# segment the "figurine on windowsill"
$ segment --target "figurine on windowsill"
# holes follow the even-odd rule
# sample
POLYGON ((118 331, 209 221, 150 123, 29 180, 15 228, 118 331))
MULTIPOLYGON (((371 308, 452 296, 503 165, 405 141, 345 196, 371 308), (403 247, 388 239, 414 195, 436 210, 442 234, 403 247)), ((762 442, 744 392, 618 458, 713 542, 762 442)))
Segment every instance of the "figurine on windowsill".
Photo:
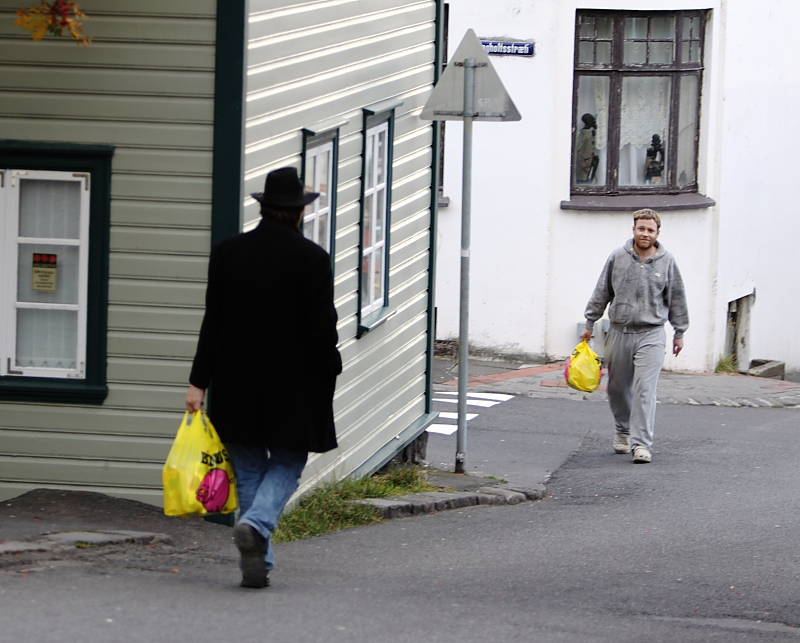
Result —
POLYGON ((662 175, 664 167, 664 149, 658 134, 654 134, 652 138, 651 145, 646 151, 645 174, 645 184, 659 184, 663 183, 663 179, 662 175))
POLYGON ((576 183, 581 184, 590 183, 594 181, 599 161, 599 157, 596 153, 596 133, 597 123, 594 115, 586 113, 581 118, 585 126, 579 131, 577 140, 576 153, 576 183))

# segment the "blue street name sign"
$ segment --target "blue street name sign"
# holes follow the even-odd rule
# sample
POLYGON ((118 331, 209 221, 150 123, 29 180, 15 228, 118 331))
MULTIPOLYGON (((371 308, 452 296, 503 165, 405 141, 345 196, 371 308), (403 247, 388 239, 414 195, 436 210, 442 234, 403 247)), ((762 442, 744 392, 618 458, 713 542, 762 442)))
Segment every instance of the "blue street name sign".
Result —
POLYGON ((504 55, 532 57, 534 54, 534 43, 528 42, 514 42, 481 40, 481 44, 488 55, 504 55))

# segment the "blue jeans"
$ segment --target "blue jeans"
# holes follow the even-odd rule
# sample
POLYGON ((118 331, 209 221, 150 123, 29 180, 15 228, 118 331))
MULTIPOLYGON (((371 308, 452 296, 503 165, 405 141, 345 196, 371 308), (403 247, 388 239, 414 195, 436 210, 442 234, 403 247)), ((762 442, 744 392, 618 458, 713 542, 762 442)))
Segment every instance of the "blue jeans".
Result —
POLYGON ((267 572, 274 567, 274 557, 271 542, 271 535, 277 525, 286 504, 298 487, 300 477, 307 461, 308 453, 282 448, 267 449, 266 445, 256 444, 226 443, 225 447, 231 459, 235 471, 239 510, 239 522, 244 522, 252 527, 265 539, 266 547, 265 561, 267 572))

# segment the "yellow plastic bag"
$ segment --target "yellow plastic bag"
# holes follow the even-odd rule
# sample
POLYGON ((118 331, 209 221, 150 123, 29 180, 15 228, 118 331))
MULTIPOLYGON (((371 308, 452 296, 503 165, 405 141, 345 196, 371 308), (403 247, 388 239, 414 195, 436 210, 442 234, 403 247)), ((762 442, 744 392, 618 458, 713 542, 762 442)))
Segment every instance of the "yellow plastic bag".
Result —
POLYGON ((186 412, 162 472, 165 514, 188 517, 233 512, 237 507, 237 501, 234 471, 228 455, 214 428, 204 412, 200 411, 191 414, 186 412))
POLYGON ((566 382, 571 388, 586 392, 593 392, 598 388, 602 375, 602 367, 598 355, 591 349, 586 341, 582 341, 575 349, 572 355, 567 361, 564 373, 566 382))

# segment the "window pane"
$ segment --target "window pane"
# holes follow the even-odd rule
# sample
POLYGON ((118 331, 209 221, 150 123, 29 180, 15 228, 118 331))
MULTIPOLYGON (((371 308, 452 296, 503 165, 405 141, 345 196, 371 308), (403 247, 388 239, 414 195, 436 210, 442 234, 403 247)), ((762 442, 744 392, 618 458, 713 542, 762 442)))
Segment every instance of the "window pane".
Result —
POLYGON ((681 43, 681 62, 684 63, 691 62, 691 55, 690 48, 692 43, 688 42, 689 41, 685 41, 681 43))
POLYGON ((671 16, 667 17, 654 17, 651 19, 650 30, 650 39, 674 39, 675 27, 675 22, 674 17, 671 16))
POLYGON ((599 64, 607 64, 611 63, 611 42, 597 42, 597 58, 596 62, 599 64))
POLYGON ((383 276, 384 272, 383 255, 383 248, 378 248, 375 252, 375 257, 374 259, 375 263, 373 279, 373 302, 380 301, 383 297, 383 276))
POLYGON ((696 179, 695 172, 696 137, 698 129, 697 124, 698 75, 681 76, 679 117, 677 170, 678 174, 677 183, 681 187, 694 183, 696 179))
POLYGON ((612 31, 613 21, 611 17, 597 17, 597 39, 612 39, 612 31))
POLYGON ((33 180, 20 178, 19 236, 28 237, 69 239, 78 239, 80 235, 80 183, 76 181, 33 180))
POLYGON ((306 205, 304 209, 303 220, 303 224, 304 234, 307 238, 311 238, 305 232, 305 228, 307 221, 314 216, 315 212, 315 203, 313 202, 310 204, 306 205))
POLYGON ((631 42, 627 41, 624 43, 623 56, 623 64, 642 64, 646 63, 647 42, 631 42))
POLYGON ((17 333, 15 365, 22 368, 38 367, 73 369, 77 368, 77 311, 19 309, 17 313, 17 333))
POLYGON ((327 251, 330 251, 330 240, 328 230, 328 214, 321 214, 318 220, 318 238, 317 243, 327 251))
POLYGON ((375 193, 375 196, 377 209, 375 221, 375 244, 379 243, 384 240, 385 217, 386 213, 385 209, 386 203, 386 191, 385 188, 375 193))
POLYGON ((685 60, 685 62, 698 63, 700 62, 700 43, 697 41, 693 41, 689 43, 689 54, 685 60))
POLYGON ((79 248, 74 246, 20 244, 18 255, 17 301, 26 302, 78 304, 79 267, 79 248), (55 290, 49 290, 51 281, 53 266, 55 266, 55 290), (52 263, 52 257, 56 257, 56 263, 52 263))
POLYGON ((647 18, 625 18, 624 35, 625 39, 647 39, 647 18))
POLYGON ((697 17, 684 17, 683 34, 683 38, 686 39, 694 38, 695 39, 699 38, 700 34, 699 29, 700 19, 697 17))
POLYGON ((362 259, 361 280, 361 290, 362 298, 361 305, 362 309, 368 307, 372 302, 371 298, 370 279, 371 272, 370 267, 372 256, 371 252, 370 254, 365 254, 362 259))
POLYGON ((386 164, 386 130, 383 130, 378 133, 376 154, 378 158, 377 170, 376 185, 385 182, 386 164))
POLYGON ((364 249, 371 248, 374 244, 372 237, 373 197, 371 194, 365 197, 363 217, 363 245, 364 249))
POLYGON ((317 241, 314 235, 314 220, 313 215, 303 221, 303 233, 304 237, 315 242, 317 241))
POLYGON ((609 78, 598 76, 580 76, 578 80, 577 113, 575 152, 574 185, 605 185, 607 149, 607 137, 609 98, 609 78))
POLYGON ((371 135, 367 135, 366 139, 365 162, 366 173, 365 180, 365 187, 370 188, 374 186, 373 169, 373 157, 375 141, 375 134, 371 135))
POLYGON ((317 155, 317 161, 315 169, 315 191, 320 192, 319 203, 319 208, 323 209, 328 207, 329 160, 330 152, 326 151, 317 155))
POLYGON ((580 16, 579 19, 580 28, 579 29, 580 37, 585 38, 595 38, 595 18, 591 16, 580 16))
POLYGON ((619 182, 620 186, 635 186, 665 183, 667 175, 665 146, 669 135, 669 118, 671 94, 671 77, 625 77, 622 84, 619 182))
POLYGON ((594 42, 592 41, 589 42, 583 41, 579 45, 579 63, 590 64, 594 63, 594 42))
POLYGON ((649 63, 673 63, 673 43, 655 42, 650 42, 650 56, 649 63))

